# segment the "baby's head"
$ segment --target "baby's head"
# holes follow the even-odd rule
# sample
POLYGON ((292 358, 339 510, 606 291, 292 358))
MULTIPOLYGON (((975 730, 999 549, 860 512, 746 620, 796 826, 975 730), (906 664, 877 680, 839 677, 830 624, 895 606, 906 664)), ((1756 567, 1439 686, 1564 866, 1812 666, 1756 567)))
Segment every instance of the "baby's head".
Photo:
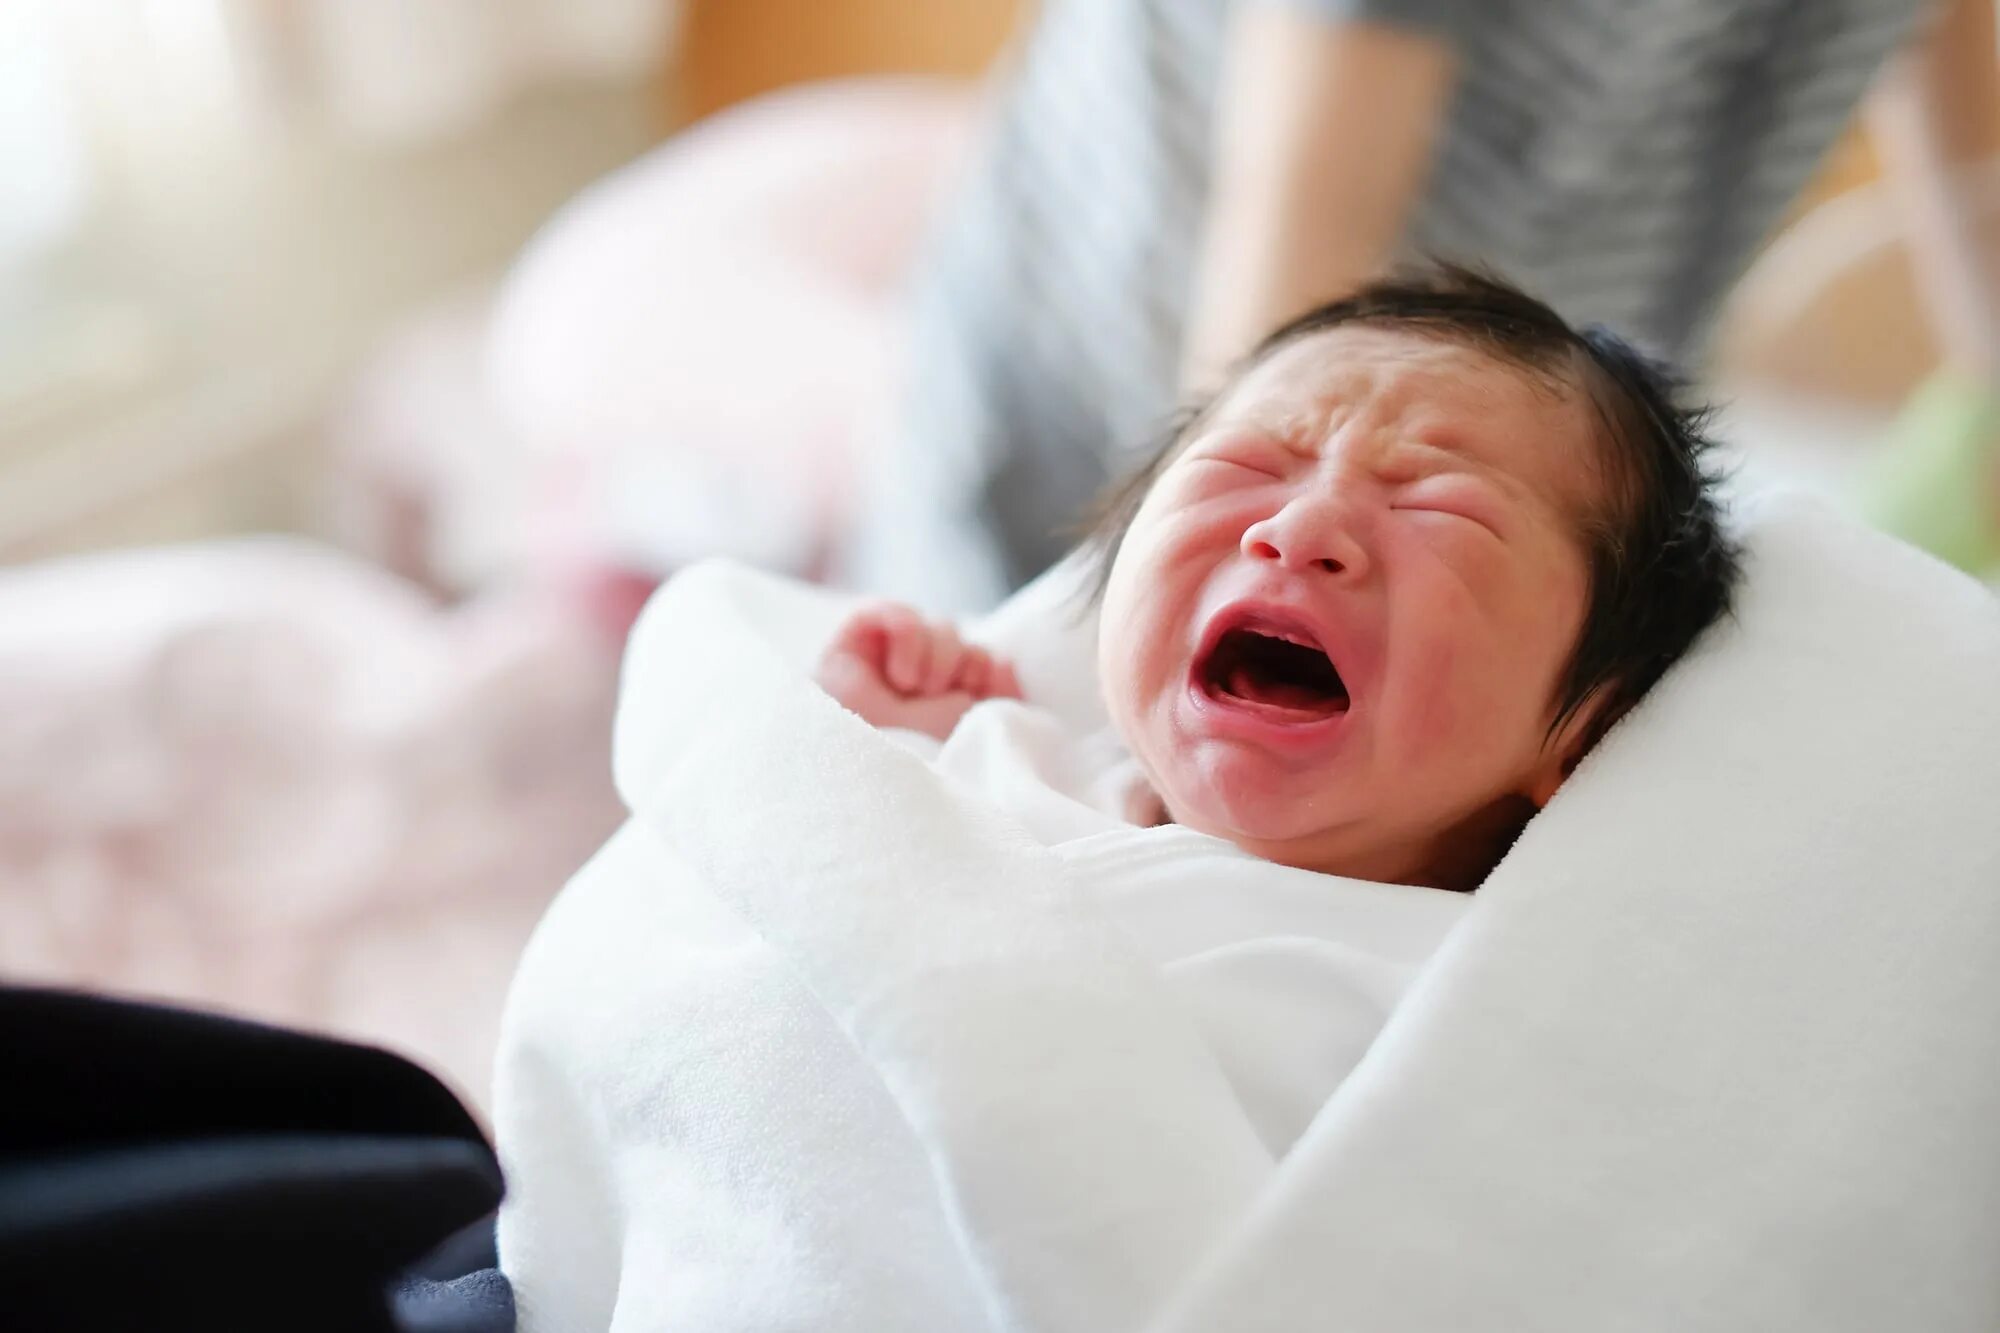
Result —
POLYGON ((1545 305, 1496 280, 1458 268, 1439 268, 1369 286, 1275 332, 1213 399, 1185 417, 1157 456, 1109 500, 1098 535, 1103 559, 1098 667, 1110 714, 1174 819, 1279 862, 1358 878, 1474 888, 1593 742, 1726 610, 1738 567, 1704 463, 1703 414, 1677 405, 1674 381, 1610 334, 1572 329, 1545 305))

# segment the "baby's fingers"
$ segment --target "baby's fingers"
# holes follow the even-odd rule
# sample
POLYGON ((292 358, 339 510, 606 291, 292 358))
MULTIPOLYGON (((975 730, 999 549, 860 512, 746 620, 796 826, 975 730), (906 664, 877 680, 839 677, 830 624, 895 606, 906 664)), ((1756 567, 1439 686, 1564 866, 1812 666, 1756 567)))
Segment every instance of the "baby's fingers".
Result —
POLYGON ((984 697, 1022 699, 1023 692, 1013 665, 1004 659, 994 658, 984 697))
POLYGON ((992 668, 992 659, 986 650, 975 645, 968 645, 963 648, 948 684, 948 689, 965 693, 976 699, 985 697, 985 693, 992 668))
POLYGON ((882 673, 887 642, 887 635, 879 614, 874 609, 851 615, 842 625, 822 656, 822 663, 826 664, 842 658, 852 659, 878 674, 882 673))
POLYGON ((977 700, 962 692, 951 691, 927 698, 902 701, 894 725, 925 733, 939 740, 948 738, 958 721, 977 700))
POLYGON ((915 693, 920 689, 930 669, 932 654, 931 633, 919 615, 907 607, 892 606, 883 608, 878 612, 886 639, 886 651, 883 665, 885 678, 892 687, 904 694, 915 693))
POLYGON ((885 704, 896 697, 881 678, 879 669, 861 653, 836 644, 823 657, 815 677, 820 687, 845 707, 875 724, 883 713, 885 704))
POLYGON ((951 683, 951 688, 965 692, 976 698, 1019 697, 1020 691, 1011 665, 981 646, 973 645, 966 648, 957 673, 951 683))
POLYGON ((948 623, 940 622, 928 626, 931 638, 932 656, 920 694, 927 697, 963 688, 959 683, 969 654, 972 650, 960 640, 954 627, 948 623))

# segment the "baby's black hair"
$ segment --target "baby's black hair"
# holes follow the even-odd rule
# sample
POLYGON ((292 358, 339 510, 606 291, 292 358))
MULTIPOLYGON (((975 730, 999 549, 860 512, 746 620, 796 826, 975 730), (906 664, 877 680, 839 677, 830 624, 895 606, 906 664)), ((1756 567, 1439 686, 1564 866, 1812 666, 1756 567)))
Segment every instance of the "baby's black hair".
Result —
MULTIPOLYGON (((1551 735, 1588 705, 1598 705, 1587 744, 1645 695, 1704 629, 1727 612, 1740 572, 1739 550, 1724 528, 1717 494, 1721 480, 1711 467, 1710 409, 1688 401, 1685 379, 1600 325, 1575 329, 1547 305, 1491 274, 1455 264, 1431 263, 1374 282, 1298 317, 1269 335, 1237 369, 1240 374, 1299 338, 1346 324, 1407 331, 1467 345, 1564 387, 1587 394, 1600 420, 1602 503, 1582 521, 1591 584, 1585 618, 1558 688, 1551 735)), ((1219 397, 1220 393, 1177 414, 1151 458, 1105 494, 1090 533, 1099 558, 1095 592, 1101 595, 1127 530, 1151 487, 1219 397)))

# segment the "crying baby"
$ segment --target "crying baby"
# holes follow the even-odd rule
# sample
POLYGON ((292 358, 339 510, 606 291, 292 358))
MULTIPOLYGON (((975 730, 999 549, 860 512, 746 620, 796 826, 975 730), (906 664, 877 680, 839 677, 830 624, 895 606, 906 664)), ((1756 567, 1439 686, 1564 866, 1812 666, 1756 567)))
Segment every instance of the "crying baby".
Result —
POLYGON ((1441 266, 1374 283, 1274 332, 1214 397, 1183 416, 1156 455, 1107 498, 1095 536, 1098 676, 1112 732, 1079 752, 1061 751, 1049 718, 1035 718, 1008 663, 905 607, 876 606, 850 617, 820 663, 819 684, 871 724, 944 741, 937 758, 975 783, 1008 806, 1194 829, 1278 864, 1356 879, 1474 890, 1585 753, 1729 605, 1738 556, 1721 523, 1701 411, 1682 405, 1675 379, 1611 333, 1571 327, 1546 305, 1487 275, 1441 266), (996 770, 991 742, 958 741, 975 720, 1030 758, 996 770))

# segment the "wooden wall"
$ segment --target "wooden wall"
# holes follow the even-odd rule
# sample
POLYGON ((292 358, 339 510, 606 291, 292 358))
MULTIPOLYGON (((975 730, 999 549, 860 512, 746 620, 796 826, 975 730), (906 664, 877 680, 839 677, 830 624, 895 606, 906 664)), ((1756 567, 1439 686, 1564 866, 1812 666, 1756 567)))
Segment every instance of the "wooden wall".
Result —
POLYGON ((800 81, 873 73, 916 72, 976 77, 1003 47, 1030 0, 687 0, 670 109, 674 123, 685 123, 759 93, 800 81))

